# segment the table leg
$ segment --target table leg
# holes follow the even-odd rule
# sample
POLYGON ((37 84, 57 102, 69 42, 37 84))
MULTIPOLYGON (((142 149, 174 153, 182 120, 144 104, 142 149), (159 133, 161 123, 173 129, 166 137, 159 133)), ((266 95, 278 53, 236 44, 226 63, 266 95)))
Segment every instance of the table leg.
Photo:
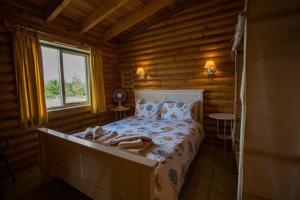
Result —
MULTIPOLYGON (((217 119, 217 135, 215 136, 218 136, 219 132, 219 119, 217 119)), ((219 137, 215 137, 215 141, 217 138, 219 137)))
POLYGON ((233 120, 230 120, 231 125, 230 123, 231 130, 230 134, 232 142, 233 140, 234 142, 233 135, 233 120))
POLYGON ((226 149, 226 120, 224 120, 224 130, 223 134, 224 146, 224 155, 225 157, 226 149))
POLYGON ((118 120, 118 115, 116 110, 115 115, 116 120, 118 120))

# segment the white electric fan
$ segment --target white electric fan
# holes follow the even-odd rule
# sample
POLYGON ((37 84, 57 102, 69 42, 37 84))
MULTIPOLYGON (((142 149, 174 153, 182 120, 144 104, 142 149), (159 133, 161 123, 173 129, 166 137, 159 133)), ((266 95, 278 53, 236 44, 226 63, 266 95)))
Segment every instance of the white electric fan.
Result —
POLYGON ((122 106, 122 103, 126 101, 127 99, 127 94, 125 90, 123 89, 116 89, 113 93, 113 100, 115 103, 119 103, 118 104, 117 108, 124 108, 124 106, 122 106))

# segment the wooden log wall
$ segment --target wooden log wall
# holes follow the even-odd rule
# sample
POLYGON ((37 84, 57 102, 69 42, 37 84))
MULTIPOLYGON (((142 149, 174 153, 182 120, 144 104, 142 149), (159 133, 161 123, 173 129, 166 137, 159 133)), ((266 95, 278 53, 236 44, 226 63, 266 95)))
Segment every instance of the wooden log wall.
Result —
MULTIPOLYGON (((229 0, 216 0, 214 1, 202 1, 190 7, 136 35, 128 39, 120 45, 119 51, 120 61, 119 67, 121 71, 131 69, 136 72, 137 67, 143 67, 148 77, 146 80, 140 80, 135 76, 135 89, 151 88, 168 89, 205 89, 204 100, 204 126, 207 133, 216 133, 216 122, 208 117, 208 113, 221 112, 234 113, 234 95, 235 71, 234 62, 231 56, 231 41, 233 37, 238 14, 242 11, 243 5, 243 1, 229 0), (205 62, 210 59, 213 59, 217 67, 214 80, 209 80, 207 73, 207 69, 204 69, 205 62)), ((129 104, 134 105, 134 97, 131 89, 129 104)))
MULTIPOLYGON (((35 131, 36 127, 24 129, 19 128, 19 124, 18 101, 17 97, 16 84, 13 60, 12 39, 10 32, 0 25, 0 89, 1 93, 0 98, 0 135, 9 138, 9 146, 6 152, 12 165, 14 171, 18 171, 26 168, 38 162, 39 148, 39 143, 38 136, 35 131)), ((110 112, 102 114, 92 114, 89 107, 81 107, 81 108, 62 110, 64 111, 49 112, 49 122, 46 127, 70 133, 81 130, 89 126, 94 126, 100 124, 107 123, 114 120, 114 114, 110 112)), ((106 95, 106 99, 108 110, 112 105, 112 91, 118 87, 117 81, 118 79, 117 67, 118 63, 118 50, 116 45, 107 43, 103 49, 104 78, 106 95)), ((0 177, 8 175, 4 167, 4 163, 0 163, 0 177)))

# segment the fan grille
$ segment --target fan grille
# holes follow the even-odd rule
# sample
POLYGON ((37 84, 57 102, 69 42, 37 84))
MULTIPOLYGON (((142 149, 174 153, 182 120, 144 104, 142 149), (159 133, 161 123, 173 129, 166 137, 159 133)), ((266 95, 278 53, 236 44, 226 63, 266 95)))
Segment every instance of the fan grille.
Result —
POLYGON ((118 89, 114 91, 113 94, 113 101, 117 103, 121 102, 121 103, 125 102, 127 98, 127 94, 125 90, 123 89, 118 89))

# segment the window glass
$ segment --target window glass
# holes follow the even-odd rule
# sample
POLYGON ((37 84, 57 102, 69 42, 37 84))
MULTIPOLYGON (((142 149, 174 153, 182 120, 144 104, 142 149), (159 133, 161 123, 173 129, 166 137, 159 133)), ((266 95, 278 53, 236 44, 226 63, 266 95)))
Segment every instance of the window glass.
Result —
POLYGON ((83 102, 88 101, 88 97, 87 90, 88 92, 87 83, 86 62, 86 58, 85 56, 67 53, 64 52, 63 55, 64 80, 64 82, 66 99, 66 103, 83 102))
POLYGON ((60 66, 59 51, 56 49, 42 46, 42 51, 43 64, 44 82, 45 92, 46 104, 47 108, 60 107, 62 106, 61 83, 60 76, 60 66))
POLYGON ((46 44, 42 44, 41 48, 42 52, 44 79, 46 105, 48 109, 54 109, 80 105, 88 105, 89 103, 88 70, 88 54, 83 52, 79 50, 69 49, 64 48, 64 47, 46 44))

